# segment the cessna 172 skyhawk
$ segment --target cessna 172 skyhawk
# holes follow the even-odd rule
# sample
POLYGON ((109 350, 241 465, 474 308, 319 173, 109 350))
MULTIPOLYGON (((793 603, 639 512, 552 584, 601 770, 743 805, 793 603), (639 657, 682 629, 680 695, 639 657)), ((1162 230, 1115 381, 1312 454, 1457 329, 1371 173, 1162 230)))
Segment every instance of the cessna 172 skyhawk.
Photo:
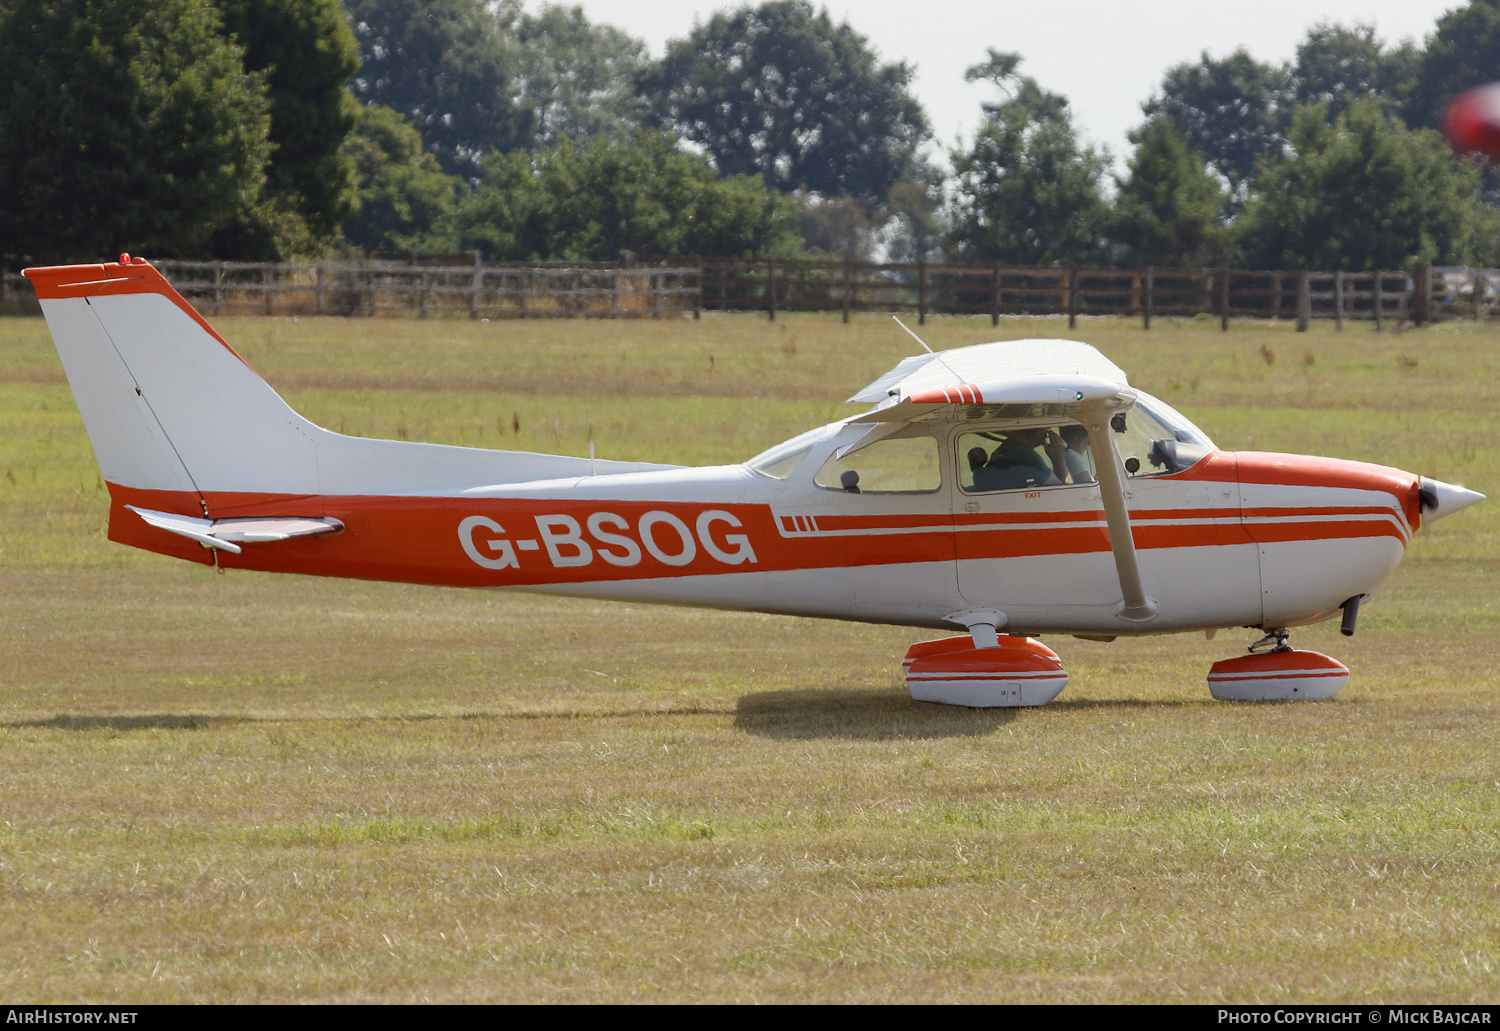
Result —
POLYGON ((741 465, 690 468, 356 438, 321 429, 294 413, 150 264, 124 256, 116 263, 28 269, 111 494, 110 540, 219 567, 539 592, 968 630, 911 647, 906 682, 915 699, 974 706, 1046 704, 1067 684, 1061 661, 1034 635, 1063 634, 1092 639, 1249 626, 1266 634, 1246 655, 1215 664, 1208 678, 1215 698, 1330 698, 1349 677, 1338 661, 1287 646, 1287 629, 1339 616, 1352 634, 1359 606, 1393 571, 1418 525, 1480 501, 1483 495, 1391 468, 1334 459, 1218 450, 1188 419, 1128 384, 1125 374, 1091 346, 1061 339, 1002 342, 911 356, 852 397, 870 410, 797 436, 741 465))

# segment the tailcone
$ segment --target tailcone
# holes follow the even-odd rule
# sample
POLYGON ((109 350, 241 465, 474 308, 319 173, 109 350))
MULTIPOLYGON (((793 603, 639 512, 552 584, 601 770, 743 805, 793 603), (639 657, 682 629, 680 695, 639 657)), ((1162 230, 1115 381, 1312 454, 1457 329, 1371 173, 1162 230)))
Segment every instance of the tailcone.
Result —
POLYGON ((1424 520, 1431 521, 1445 517, 1486 499, 1485 495, 1462 487, 1426 477, 1420 477, 1420 501, 1424 520))

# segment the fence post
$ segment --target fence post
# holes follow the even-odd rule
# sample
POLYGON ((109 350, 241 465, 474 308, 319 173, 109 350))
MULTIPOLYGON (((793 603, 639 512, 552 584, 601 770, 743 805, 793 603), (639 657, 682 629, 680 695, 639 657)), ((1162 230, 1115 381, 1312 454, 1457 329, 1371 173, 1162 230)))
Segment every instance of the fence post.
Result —
POLYGON ((213 314, 215 318, 219 317, 222 298, 223 262, 218 261, 214 263, 214 286, 213 295, 214 299, 213 314))
POLYGON ((1219 303, 1221 326, 1221 331, 1227 332, 1229 325, 1229 271, 1226 266, 1219 271, 1219 303))
POLYGON ((992 270, 992 299, 991 310, 992 326, 997 326, 1001 305, 1001 269, 997 263, 992 270))
POLYGON ((277 278, 277 270, 275 264, 268 264, 262 268, 263 300, 263 307, 265 316, 272 316, 274 309, 274 288, 277 278))
POLYGON ((1306 270, 1301 270, 1298 275, 1297 323, 1296 332, 1307 332, 1309 328, 1311 313, 1310 282, 1310 273, 1306 270))
POLYGON ((693 295, 693 316, 695 321, 701 319, 704 279, 704 266, 700 257, 696 264, 696 289, 693 295))
POLYGON ((1282 305, 1283 273, 1279 270, 1272 274, 1272 292, 1271 317, 1273 321, 1279 320, 1282 305))
POLYGON ((727 299, 728 265, 720 265, 719 274, 719 310, 722 312, 727 310, 727 299))
POLYGON ((843 272, 844 284, 842 304, 842 323, 849 324, 852 304, 853 274, 850 258, 846 252, 843 263, 843 272))
POLYGON ((653 319, 661 320, 663 277, 661 273, 652 273, 650 280, 653 297, 653 319))
POLYGON ((1411 298, 1409 306, 1410 316, 1414 326, 1421 327, 1429 322, 1431 284, 1430 265, 1426 262, 1418 262, 1413 265, 1411 298))
POLYGON ((429 291, 429 273, 424 269, 421 274, 418 301, 419 318, 423 319, 427 319, 427 307, 429 291))
POLYGON ((1372 304, 1376 331, 1381 331, 1383 316, 1383 272, 1377 270, 1372 273, 1372 304))
POLYGON ((918 262, 918 293, 919 325, 926 325, 928 274, 925 258, 920 258, 918 262))
POLYGON ((316 310, 319 315, 325 314, 326 305, 325 294, 325 267, 320 263, 316 268, 316 310))
POLYGON ((1143 303, 1143 330, 1149 330, 1154 311, 1154 268, 1148 265, 1144 270, 1143 303))
POLYGON ((774 321, 776 316, 775 277, 775 263, 773 258, 768 258, 767 263, 768 276, 767 289, 768 321, 774 321))
POLYGON ((529 270, 523 273, 518 274, 517 279, 519 286, 519 310, 520 318, 524 319, 529 317, 529 303, 531 291, 531 274, 529 270))
POLYGON ((481 250, 475 249, 472 254, 474 269, 471 285, 469 316, 471 320, 478 320, 482 299, 484 279, 484 272, 482 254, 481 250))
POLYGON ((1344 325, 1345 274, 1343 270, 1336 270, 1334 276, 1335 322, 1337 331, 1343 331, 1344 325))
POLYGON ((1472 319, 1477 322, 1483 320, 1483 297, 1486 284, 1482 269, 1469 270, 1471 287, 1472 319))
POLYGON ((1074 328, 1078 312, 1078 283, 1079 271, 1076 267, 1069 270, 1067 276, 1067 304, 1068 324, 1070 329, 1074 328))

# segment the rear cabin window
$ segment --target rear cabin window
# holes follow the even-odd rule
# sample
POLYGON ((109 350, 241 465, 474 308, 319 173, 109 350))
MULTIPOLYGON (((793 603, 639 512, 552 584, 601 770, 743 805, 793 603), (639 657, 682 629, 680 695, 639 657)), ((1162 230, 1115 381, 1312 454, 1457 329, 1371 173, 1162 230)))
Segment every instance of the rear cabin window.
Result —
POLYGON ((820 487, 852 493, 918 493, 936 491, 941 484, 937 440, 930 436, 880 440, 843 457, 830 456, 815 476, 815 483, 820 487))
POLYGON ((958 463, 960 487, 966 494, 1096 482, 1095 467, 1085 428, 1070 423, 1052 426, 964 433, 958 439, 958 463))
POLYGON ((775 479, 785 479, 803 460, 814 445, 823 435, 825 428, 820 427, 813 430, 807 431, 756 456, 746 463, 752 470, 775 479))

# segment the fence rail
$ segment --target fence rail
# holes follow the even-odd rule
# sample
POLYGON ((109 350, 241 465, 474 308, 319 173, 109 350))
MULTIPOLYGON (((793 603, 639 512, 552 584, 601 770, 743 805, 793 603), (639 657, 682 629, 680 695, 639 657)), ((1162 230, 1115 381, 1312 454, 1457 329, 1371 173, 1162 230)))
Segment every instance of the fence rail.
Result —
POLYGON ((485 265, 476 259, 471 265, 326 263, 317 265, 166 261, 155 263, 176 289, 207 314, 237 313, 366 316, 403 313, 426 317, 512 318, 543 317, 655 317, 696 311, 700 293, 697 268, 557 265, 485 265))
POLYGON ((923 322, 928 314, 989 314, 993 323, 1012 315, 1068 315, 1071 325, 1078 316, 1104 314, 1142 317, 1148 327, 1152 317, 1214 315, 1224 323, 1231 317, 1292 318, 1302 325, 1313 319, 1406 320, 1412 318, 1413 275, 1403 271, 1350 273, 1219 269, 1205 270, 927 265, 765 260, 758 262, 706 260, 702 263, 703 306, 709 310, 764 309, 773 319, 777 311, 840 311, 846 320, 857 311, 909 311, 923 322))
MULTIPOLYGON (((808 311, 840 312, 846 322, 854 312, 910 312, 922 323, 929 314, 989 315, 993 324, 1010 315, 1065 315, 1071 327, 1080 315, 1140 316, 1147 328, 1155 317, 1211 316, 1227 329, 1230 318, 1291 319, 1303 330, 1314 320, 1366 320, 1422 323, 1451 318, 1488 319, 1500 299, 1500 271, 1417 264, 1412 270, 1345 272, 966 265, 809 260, 668 258, 655 263, 483 263, 477 254, 408 256, 403 260, 316 263, 254 263, 163 260, 154 265, 203 314, 313 315, 499 318, 699 316, 702 310, 783 312, 808 311)), ((29 286, 13 271, 0 276, 0 307, 9 310, 35 305, 29 286)))

